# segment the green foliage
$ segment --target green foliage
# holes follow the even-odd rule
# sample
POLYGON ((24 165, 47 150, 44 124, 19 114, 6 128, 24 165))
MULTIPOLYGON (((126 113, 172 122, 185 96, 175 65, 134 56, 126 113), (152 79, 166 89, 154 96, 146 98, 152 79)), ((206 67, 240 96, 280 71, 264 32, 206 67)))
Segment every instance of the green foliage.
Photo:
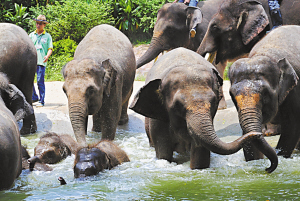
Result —
POLYGON ((12 9, 8 10, 4 16, 5 21, 11 23, 15 24, 21 27, 26 30, 28 30, 28 23, 30 18, 29 17, 29 13, 26 12, 27 8, 28 7, 23 7, 22 4, 20 5, 16 3, 14 5, 14 9, 12 9))
MULTIPOLYGON (((59 2, 55 2, 55 4, 42 7, 35 7, 30 9, 33 13, 33 17, 37 16, 40 14, 44 14, 50 23, 46 27, 47 31, 52 35, 53 41, 56 41, 69 38, 79 43, 87 33, 90 29, 97 25, 102 24, 109 24, 113 25, 114 19, 113 19, 110 5, 105 2, 101 3, 100 1, 94 0, 85 1, 81 0, 63 0, 59 2)), ((32 30, 36 29, 34 23, 32 23, 32 30)))
POLYGON ((77 43, 73 40, 69 38, 67 39, 60 40, 58 41, 54 41, 53 44, 54 52, 53 50, 52 56, 54 57, 58 56, 63 55, 73 56, 77 47, 77 43))

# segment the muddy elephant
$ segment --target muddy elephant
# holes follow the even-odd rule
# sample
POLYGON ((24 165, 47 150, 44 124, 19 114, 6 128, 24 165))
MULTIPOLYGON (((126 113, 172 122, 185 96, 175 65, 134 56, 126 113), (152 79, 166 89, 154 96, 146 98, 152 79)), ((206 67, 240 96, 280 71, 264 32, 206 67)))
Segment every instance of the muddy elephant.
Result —
POLYGON ((209 0, 207 1, 200 1, 196 7, 189 7, 182 3, 167 3, 158 11, 157 18, 154 28, 153 36, 150 45, 148 49, 142 57, 138 59, 137 64, 137 68, 141 68, 140 67, 156 58, 160 53, 166 50, 170 50, 179 47, 184 47, 196 51, 200 44, 206 32, 209 22, 212 17, 217 11, 223 0, 209 0), (196 27, 196 34, 194 38, 190 37, 190 31, 192 27, 196 27))
POLYGON ((63 74, 65 81, 63 89, 68 98, 69 114, 76 139, 82 145, 86 145, 85 136, 87 132, 87 127, 88 115, 93 115, 93 126, 92 130, 96 132, 102 132, 102 139, 114 140, 116 129, 118 124, 124 124, 128 122, 128 116, 127 112, 128 102, 133 89, 133 84, 135 76, 136 65, 135 61, 135 57, 132 46, 128 38, 121 32, 115 28, 109 25, 99 25, 90 30, 89 32, 79 44, 75 52, 74 59, 65 65, 63 69, 63 74))
MULTIPOLYGON (((27 150, 27 147, 22 145, 21 149, 22 151, 22 170, 28 170, 30 169, 30 165, 27 160, 31 158, 27 150)), ((46 164, 41 163, 37 162, 35 165, 34 169, 40 171, 52 171, 53 169, 51 167, 46 164)))
POLYGON ((24 118, 24 116, 33 114, 33 110, 31 106, 25 99, 23 95, 18 88, 11 84, 9 84, 9 81, 5 74, 0 73, 0 190, 9 189, 13 184, 15 180, 20 174, 22 170, 22 153, 20 135, 19 128, 17 122, 17 120, 24 118), (8 109, 7 105, 15 109, 14 114, 8 109))
MULTIPOLYGON (((229 74, 231 84, 230 93, 238 111, 239 119, 243 132, 244 133, 261 131, 261 124, 269 122, 278 115, 280 116, 281 135, 276 148, 279 156, 290 157, 300 137, 300 128, 299 124, 300 118, 300 107, 299 103, 300 93, 300 87, 298 83, 300 72, 300 62, 299 58, 300 50, 300 26, 290 25, 278 27, 271 32, 254 46, 250 53, 248 58, 243 58, 234 62, 230 69, 229 74)), ((248 144, 244 150, 246 160, 258 159, 262 157, 260 152, 256 149, 260 147, 258 147, 254 140, 252 144, 248 144)))
POLYGON ((74 154, 77 152, 78 146, 77 142, 73 139, 73 137, 67 134, 63 134, 59 135, 53 132, 49 132, 40 137, 40 140, 34 150, 34 156, 28 159, 29 167, 29 168, 32 172, 34 168, 36 163, 50 164, 54 164, 59 162, 72 154, 74 154))
MULTIPOLYGON (((165 159, 171 162, 173 159, 173 151, 180 153, 190 151, 190 165, 191 169, 197 169, 208 168, 210 164, 210 151, 218 154, 227 155, 232 154, 240 150, 244 144, 255 139, 265 145, 260 149, 266 153, 270 150, 275 151, 263 139, 261 132, 251 132, 231 143, 225 143, 220 140, 214 131, 213 122, 214 117, 218 108, 218 104, 221 97, 221 88, 223 81, 215 67, 198 54, 190 50, 183 48, 177 48, 160 57, 148 73, 145 86, 139 90, 129 108, 147 117, 145 123, 149 138, 153 142, 155 149, 157 158, 161 159, 165 159)), ((266 171, 271 172, 276 169, 278 162, 276 152, 267 156, 271 159, 272 166, 266 171)))
MULTIPOLYGON (((32 93, 34 78, 36 70, 37 62, 37 54, 34 45, 25 31, 21 28, 15 25, 7 23, 0 23, 0 33, 1 31, 0 40, 0 71, 6 74, 9 79, 10 83, 14 84, 17 88, 21 90, 25 97, 27 102, 32 106, 32 93)), ((34 114, 28 116, 23 119, 23 126, 20 131, 21 134, 27 134, 36 132, 37 127, 35 118, 34 114)))
POLYGON ((105 169, 110 169, 125 162, 129 162, 130 161, 125 151, 112 142, 105 140, 101 140, 98 144, 91 146, 86 147, 79 150, 76 155, 74 165, 74 177, 77 178, 89 176, 97 174, 105 169))
MULTIPOLYGON (((218 12, 212 19, 210 22, 206 33, 197 52, 203 56, 207 53, 211 53, 216 52, 216 63, 234 60, 249 53, 252 48, 266 33, 272 26, 269 11, 268 0, 225 0, 218 12)), ((298 15, 300 8, 300 1, 283 0, 280 7, 284 25, 300 25, 300 15, 298 15)))

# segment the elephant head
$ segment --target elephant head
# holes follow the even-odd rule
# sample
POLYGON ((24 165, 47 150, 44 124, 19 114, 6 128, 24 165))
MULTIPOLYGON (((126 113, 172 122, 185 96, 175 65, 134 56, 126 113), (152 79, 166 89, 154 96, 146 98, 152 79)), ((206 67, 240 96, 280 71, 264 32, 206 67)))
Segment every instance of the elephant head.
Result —
POLYGON ((34 169, 35 163, 41 163, 54 164, 60 161, 70 155, 71 155, 71 151, 69 148, 61 139, 56 133, 53 133, 49 132, 41 137, 39 142, 37 146, 35 147, 34 152, 34 156, 28 159, 29 164, 30 163, 29 167, 31 171, 34 169))
MULTIPOLYGON (((179 47, 193 48, 196 50, 197 47, 193 47, 194 43, 190 37, 189 32, 191 28, 195 28, 202 20, 202 13, 200 8, 187 6, 181 3, 167 3, 158 11, 157 18, 154 28, 153 36, 149 47, 142 57, 138 59, 137 64, 137 68, 139 68, 145 64, 151 61, 155 58, 162 52, 166 50, 170 50, 179 47)), ((197 29, 197 33, 201 33, 204 31, 198 31, 197 29)), ((203 27, 198 26, 197 28, 201 29, 203 27)), ((198 45, 201 43, 198 41, 198 45)))
POLYGON ((83 148, 81 149, 77 152, 74 164, 74 177, 76 178, 89 176, 97 174, 105 169, 111 169, 109 159, 106 153, 96 147, 86 147, 88 148, 83 148))
MULTIPOLYGON (((233 63, 229 71, 229 75, 231 82, 230 94, 235 105, 238 111, 239 119, 242 129, 244 133, 253 132, 261 132, 261 125, 270 121, 276 116, 279 107, 292 89, 296 86, 298 78, 294 70, 286 58, 278 61, 279 62, 272 61, 268 56, 258 56, 252 58, 240 59, 233 63)), ((262 143, 263 144, 268 143, 262 138, 260 141, 256 140, 252 142, 258 150, 262 143)), ((273 157, 275 151, 270 151, 264 154, 268 157, 273 157)))
POLYGON ((74 60, 66 64, 66 65, 63 69, 63 74, 65 81, 63 89, 68 98, 69 114, 77 142, 82 146, 86 146, 85 136, 87 132, 87 125, 88 115, 92 115, 96 113, 100 110, 104 96, 110 96, 110 90, 114 85, 116 81, 116 74, 117 72, 109 59, 99 63, 94 60, 90 59, 83 59, 81 60, 74 60))
POLYGON ((211 53, 216 52, 216 63, 223 62, 242 56, 247 53, 249 53, 254 44, 265 34, 265 29, 269 23, 268 16, 260 2, 253 0, 226 0, 221 6, 219 11, 210 22, 206 33, 197 51, 201 55, 203 56, 207 53, 211 53))

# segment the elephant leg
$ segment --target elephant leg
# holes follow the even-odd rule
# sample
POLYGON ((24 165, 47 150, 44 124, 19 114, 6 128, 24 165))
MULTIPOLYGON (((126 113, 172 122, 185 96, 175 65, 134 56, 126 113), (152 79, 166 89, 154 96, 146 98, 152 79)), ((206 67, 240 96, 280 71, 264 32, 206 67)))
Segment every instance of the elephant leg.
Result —
POLYGON ((147 136, 149 140, 149 145, 152 147, 154 147, 153 141, 152 141, 150 133, 150 129, 149 126, 150 128, 149 121, 150 123, 150 118, 146 117, 145 118, 145 129, 147 136))
POLYGON ((196 147, 194 142, 191 146, 190 159, 190 168, 193 169, 201 169, 208 168, 210 165, 210 151, 207 149, 201 146, 196 147))
POLYGON ((100 115, 100 111, 97 112, 97 113, 93 115, 93 124, 92 131, 97 132, 101 132, 101 122, 100 115))
POLYGON ((129 100, 127 100, 122 106, 121 116, 119 121, 118 124, 119 125, 123 125, 127 123, 129 119, 128 116, 128 112, 127 114, 129 100))
POLYGON ((20 131, 20 134, 23 135, 29 134, 31 133, 35 133, 37 130, 37 128, 35 116, 36 115, 32 114, 31 115, 24 117, 23 121, 23 125, 20 131))
POLYGON ((288 122, 285 120, 284 120, 281 126, 282 131, 278 143, 276 147, 276 150, 278 150, 278 155, 280 155, 286 158, 289 158, 294 150, 299 140, 300 134, 300 126, 295 124, 297 124, 294 119, 294 123, 293 121, 288 122))
POLYGON ((172 162, 173 158, 173 151, 174 149, 172 139, 170 134, 169 125, 168 123, 160 121, 160 120, 153 119, 149 119, 149 127, 150 135, 154 145, 156 153, 156 157, 159 159, 164 159, 170 161, 168 162, 172 162))

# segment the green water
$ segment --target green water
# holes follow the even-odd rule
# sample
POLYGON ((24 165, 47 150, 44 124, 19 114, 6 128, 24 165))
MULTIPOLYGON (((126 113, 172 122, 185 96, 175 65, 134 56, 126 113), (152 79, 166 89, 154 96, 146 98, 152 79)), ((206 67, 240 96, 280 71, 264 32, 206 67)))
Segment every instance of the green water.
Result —
MULTIPOLYGON (((270 165, 268 159, 246 162, 244 160, 242 151, 230 156, 222 156, 212 153, 211 168, 203 170, 190 170, 188 161, 181 164, 169 163, 164 160, 159 160, 155 159, 155 153, 154 149, 149 147, 147 138, 145 133, 129 133, 119 129, 116 141, 129 155, 131 162, 125 163, 118 167, 101 173, 95 176, 83 179, 74 179, 72 167, 74 160, 74 156, 69 157, 60 163, 52 166, 55 169, 51 172, 30 171, 23 171, 21 175, 16 181, 12 189, 0 192, 0 196, 1 200, 236 200, 300 200, 300 171, 299 169, 300 157, 299 153, 295 153, 292 159, 279 158, 279 166, 272 174, 268 174, 263 170, 270 165), (60 175, 67 181, 67 185, 60 186, 57 179, 60 175)), ((32 151, 39 138, 43 133, 26 137, 22 137, 22 141, 27 144, 30 151, 32 151)), ((89 141, 94 141, 98 135, 94 133, 89 133, 89 141)))

